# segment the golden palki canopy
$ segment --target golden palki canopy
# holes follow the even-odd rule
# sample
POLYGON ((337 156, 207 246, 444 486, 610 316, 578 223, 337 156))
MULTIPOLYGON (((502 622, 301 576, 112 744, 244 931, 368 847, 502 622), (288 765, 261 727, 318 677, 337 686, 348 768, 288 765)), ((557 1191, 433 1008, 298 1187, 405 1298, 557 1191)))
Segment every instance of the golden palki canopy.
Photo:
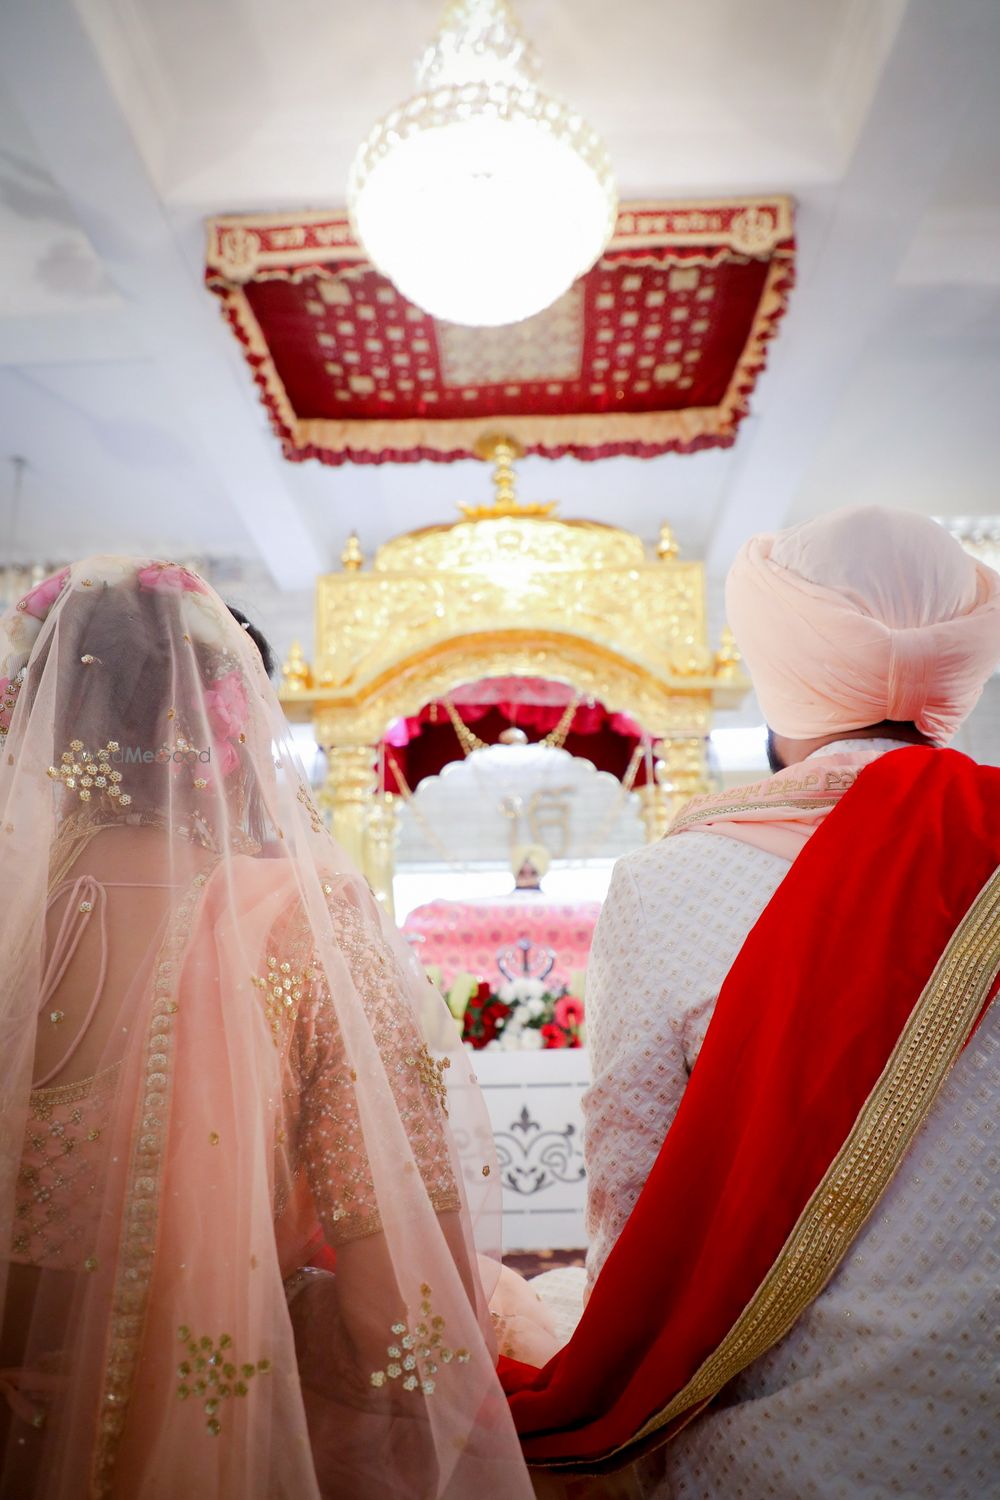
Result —
POLYGON ((557 519, 552 506, 523 505, 516 500, 512 463, 519 451, 512 440, 491 435, 477 449, 495 462, 496 499, 488 507, 462 506, 466 519, 402 535, 381 546, 367 570, 356 537, 349 539, 340 571, 320 578, 316 589, 316 662, 311 669, 296 645, 285 668, 282 700, 291 719, 311 720, 330 765, 323 800, 333 811, 335 832, 377 886, 386 890, 387 809, 375 795, 376 748, 390 724, 464 684, 492 677, 529 677, 560 681, 637 721, 652 739, 659 761, 657 786, 644 789, 650 837, 662 832, 672 802, 704 788, 706 772, 705 748, 714 708, 736 706, 749 687, 730 637, 714 655, 707 638, 703 565, 679 560, 669 525, 664 525, 652 557, 640 537, 608 525, 557 519))

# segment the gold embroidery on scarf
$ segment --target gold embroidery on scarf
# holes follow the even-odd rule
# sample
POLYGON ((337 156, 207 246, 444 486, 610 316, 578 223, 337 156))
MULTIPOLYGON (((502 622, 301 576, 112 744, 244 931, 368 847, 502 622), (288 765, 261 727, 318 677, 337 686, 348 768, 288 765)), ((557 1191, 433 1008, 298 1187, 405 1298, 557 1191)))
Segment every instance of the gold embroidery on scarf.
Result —
POLYGON ((304 785, 299 782, 297 794, 297 799, 306 810, 310 820, 311 827, 314 832, 321 833, 326 831, 326 826, 312 798, 304 785))
POLYGON ((393 1323, 391 1332, 395 1341, 387 1347, 387 1363, 384 1368, 372 1372, 369 1377, 372 1387, 381 1388, 388 1382, 399 1380, 404 1390, 429 1396, 434 1393, 440 1362, 446 1365, 454 1361, 461 1364, 470 1362, 470 1353, 464 1348, 454 1350, 444 1343, 445 1318, 433 1313, 431 1288, 426 1283, 421 1286, 420 1320, 412 1329, 408 1321, 393 1323))
POLYGON ((79 739, 73 739, 67 751, 62 752, 60 764, 47 767, 47 774, 50 779, 59 781, 66 790, 77 793, 82 803, 90 801, 95 790, 124 808, 131 804, 131 796, 122 790, 122 773, 111 766, 111 756, 119 751, 119 742, 111 741, 94 756, 79 739))
POLYGON ((223 1428, 217 1414, 224 1400, 246 1397, 249 1393, 249 1382, 259 1373, 270 1373, 271 1363, 265 1357, 254 1362, 237 1363, 232 1337, 224 1332, 216 1343, 208 1334, 196 1338, 186 1324, 178 1329, 178 1339, 186 1345, 185 1357, 178 1366, 179 1382, 175 1391, 179 1399, 186 1400, 193 1396, 203 1397, 207 1431, 217 1437, 223 1428))
POLYGON ((747 812, 770 812, 778 814, 786 809, 819 810, 836 806, 841 798, 832 796, 807 799, 782 798, 779 803, 774 801, 744 802, 706 807, 692 810, 690 806, 682 810, 667 830, 667 836, 685 831, 698 823, 724 821, 747 812))
POLYGON ((994 872, 950 940, 913 1011, 875 1087, 846 1140, 803 1211, 770 1271, 722 1342, 675 1397, 624 1444, 598 1459, 531 1460, 533 1466, 590 1471, 614 1457, 616 1468, 630 1461, 631 1450, 657 1446, 645 1440, 704 1406, 735 1376, 779 1341, 824 1288, 888 1186, 966 1042, 995 981, 1000 959, 1000 872, 994 872))
POLYGON ((666 831, 668 835, 686 830, 692 823, 721 820, 747 812, 771 812, 777 814, 785 807, 806 810, 834 806, 844 792, 852 788, 863 768, 813 770, 795 777, 785 776, 778 787, 770 780, 749 784, 722 794, 713 794, 693 798, 682 807, 666 831), (799 796, 806 793, 815 793, 809 796, 799 796))
POLYGON ((272 1033, 272 1038, 276 1047, 280 1047, 283 1036, 294 1023, 305 986, 315 980, 317 974, 310 967, 297 974, 288 960, 282 961, 272 954, 266 958, 266 976, 251 976, 253 986, 263 992, 265 1015, 272 1033))
POLYGON ((90 1494, 93 1500, 106 1500, 112 1490, 115 1462, 138 1362, 153 1269, 164 1152, 173 1079, 172 1058, 172 1032, 181 962, 198 902, 208 879, 208 872, 197 874, 172 916, 153 971, 154 996, 144 1064, 140 1117, 134 1134, 122 1215, 122 1234, 110 1318, 110 1336, 100 1392, 98 1430, 94 1454, 90 1494))
POLYGON ((448 1092, 443 1073, 451 1067, 451 1060, 447 1056, 437 1061, 432 1057, 426 1043, 422 1043, 416 1054, 407 1054, 406 1065, 417 1068, 422 1082, 434 1098, 439 1102, 444 1115, 448 1117, 448 1092))

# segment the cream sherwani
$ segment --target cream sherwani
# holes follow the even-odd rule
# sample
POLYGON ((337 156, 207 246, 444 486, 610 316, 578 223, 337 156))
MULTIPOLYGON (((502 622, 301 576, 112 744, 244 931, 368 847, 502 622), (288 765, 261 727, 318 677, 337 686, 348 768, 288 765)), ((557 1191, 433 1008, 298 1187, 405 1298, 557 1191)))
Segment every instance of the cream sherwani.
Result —
MULTIPOLYGON (((830 1284, 784 1340, 730 1384, 713 1410, 639 1468, 644 1494, 688 1500, 737 1500, 916 1496, 945 1500, 1000 1495, 1000 1393, 994 1336, 999 1322, 997 1104, 1000 1094, 1000 1018, 995 1004, 963 1054, 898 1175, 830 1284)), ((588 1029, 594 1080, 585 1102, 590 1244, 587 1275, 593 1280, 625 1224, 675 1114, 710 1021, 719 989, 745 938, 790 866, 783 859, 722 836, 695 832, 662 841, 619 861, 598 927, 587 976, 588 1029)), ((887 751, 892 743, 867 741, 828 747, 887 751)), ((844 962, 850 963, 851 934, 844 934, 844 962)))

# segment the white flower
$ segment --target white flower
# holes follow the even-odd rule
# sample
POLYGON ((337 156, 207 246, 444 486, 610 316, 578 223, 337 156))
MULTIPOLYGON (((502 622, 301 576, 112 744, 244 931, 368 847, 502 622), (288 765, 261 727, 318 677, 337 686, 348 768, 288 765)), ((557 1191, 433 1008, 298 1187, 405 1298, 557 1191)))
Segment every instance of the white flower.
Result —
POLYGON ((540 998, 533 998, 527 1002, 526 1008, 528 1012, 529 1017, 534 1020, 539 1018, 545 1013, 547 1008, 545 1001, 540 998))
POLYGON ((541 980, 525 977, 506 983, 499 992, 501 998, 505 1003, 513 1005, 539 999, 546 993, 546 986, 541 980))
POLYGON ((201 593, 186 591, 178 594, 180 615, 186 630, 199 643, 208 647, 220 649, 227 644, 231 628, 228 617, 224 617, 213 596, 201 593))
POLYGON ((543 1048, 543 1039, 540 1030, 535 1028, 527 1028, 521 1035, 520 1044, 521 1050, 539 1050, 543 1048))
MULTIPOLYGON (((521 1050, 523 1033, 518 1029, 514 1029, 507 1025, 500 1034, 499 1041, 500 1049, 507 1052, 521 1050)), ((493 1042, 487 1045, 493 1046, 493 1042)))
POLYGON ((9 664, 19 657, 27 659, 42 628, 42 622, 26 612, 14 610, 8 615, 4 623, 5 671, 9 671, 9 664))

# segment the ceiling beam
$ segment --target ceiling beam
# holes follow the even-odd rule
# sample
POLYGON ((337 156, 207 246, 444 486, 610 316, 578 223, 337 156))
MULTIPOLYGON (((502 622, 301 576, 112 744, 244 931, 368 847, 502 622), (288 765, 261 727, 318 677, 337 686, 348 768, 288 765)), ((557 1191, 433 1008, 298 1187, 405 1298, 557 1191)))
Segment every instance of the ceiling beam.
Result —
POLYGON ((137 335, 167 387, 175 409, 164 421, 184 431, 255 543, 280 587, 306 587, 327 562, 283 480, 281 455, 216 306, 187 262, 126 121, 71 0, 31 0, 30 4, 0 7, 0 72, 51 173, 132 314, 137 335))
POLYGON ((758 420, 744 425, 716 521, 707 567, 714 576, 724 575, 740 545, 753 533, 781 528, 833 421, 851 378, 879 330, 881 316, 890 310, 899 272, 960 137, 977 110, 990 107, 1000 46, 1000 7, 995 0, 965 0, 953 5, 937 0, 909 0, 844 178, 825 203, 806 201, 799 218, 800 280, 752 404, 758 420))

